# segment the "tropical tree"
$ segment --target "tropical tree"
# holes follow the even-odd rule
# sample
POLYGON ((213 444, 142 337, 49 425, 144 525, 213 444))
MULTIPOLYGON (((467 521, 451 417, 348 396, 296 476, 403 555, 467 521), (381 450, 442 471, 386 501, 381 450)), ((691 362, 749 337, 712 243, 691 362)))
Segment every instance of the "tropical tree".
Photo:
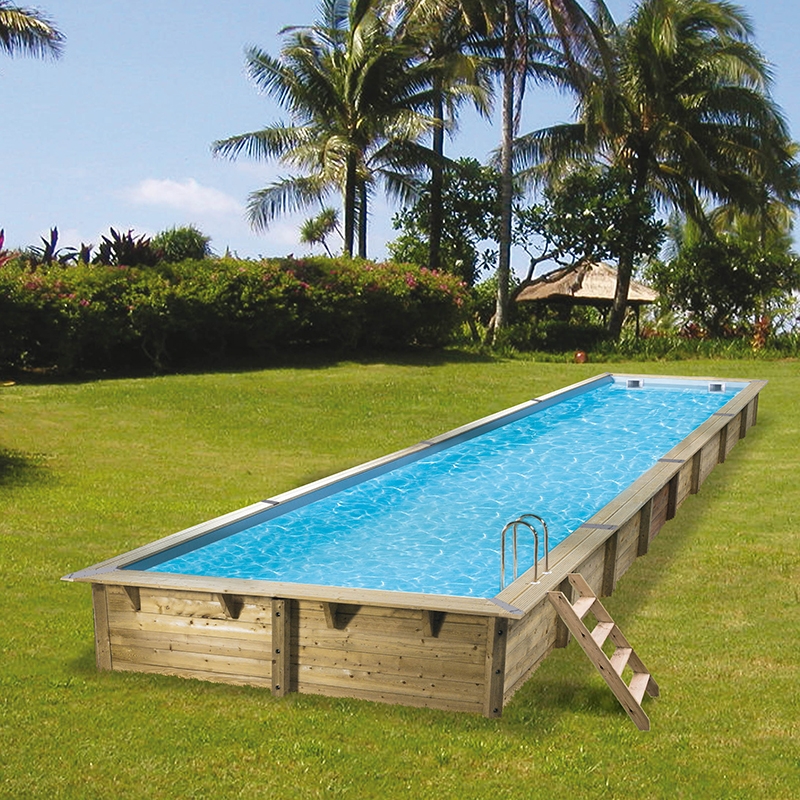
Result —
POLYGON ((410 45, 427 67, 431 84, 431 112, 434 122, 431 147, 430 182, 426 188, 429 219, 425 225, 428 231, 428 245, 427 264, 431 269, 440 269, 444 218, 444 191, 446 163, 444 156, 445 133, 456 130, 458 106, 465 101, 470 100, 482 115, 487 116, 491 108, 493 60, 487 56, 487 40, 467 25, 456 1, 433 8, 423 1, 411 0, 411 2, 389 2, 389 14, 399 16, 396 29, 398 40, 410 45))
POLYGON ((53 22, 37 10, 14 5, 4 0, 0 0, 0 49, 12 56, 19 54, 43 58, 48 56, 57 58, 61 55, 65 36, 54 27, 53 22))
POLYGON ((296 172, 249 196, 248 215, 255 229, 264 229, 279 214, 320 202, 333 190, 342 193, 344 249, 352 256, 358 231, 358 254, 365 258, 369 194, 377 180, 382 179, 389 193, 404 199, 413 189, 408 176, 428 161, 426 150, 418 141, 432 126, 431 118, 422 111, 430 101, 423 65, 414 62, 410 49, 393 41, 377 0, 324 0, 320 8, 321 20, 309 27, 285 29, 286 42, 278 59, 255 47, 247 50, 247 72, 258 87, 278 100, 291 113, 292 121, 214 142, 213 153, 234 159, 241 154, 260 159, 276 159, 296 172))
MULTIPOLYGON (((629 173, 631 197, 651 197, 665 206, 676 208, 705 225, 704 200, 732 203, 737 207, 755 209, 765 188, 788 203, 796 189, 791 180, 782 180, 794 171, 794 154, 783 118, 769 95, 769 69, 762 55, 751 41, 752 32, 748 19, 737 6, 713 0, 643 0, 628 21, 618 28, 606 20, 603 27, 612 49, 611 73, 607 63, 594 67, 594 77, 576 89, 578 97, 576 122, 540 130, 519 139, 517 154, 525 176, 534 179, 562 174, 575 161, 601 159, 629 173)), ((608 330, 618 337, 624 318, 630 282, 638 253, 634 246, 619 254, 618 280, 608 330)))
MULTIPOLYGON (((473 159, 459 159, 444 170, 441 197, 439 201, 442 205, 441 266, 445 271, 459 276, 470 286, 474 285, 482 271, 494 265, 496 254, 485 245, 496 232, 498 215, 498 178, 496 170, 473 159)), ((405 207, 393 220, 393 226, 401 232, 396 240, 386 244, 393 261, 429 265, 430 227, 434 224, 431 208, 435 201, 431 182, 421 189, 413 204, 405 207)))
POLYGON ((744 214, 726 229, 716 231, 711 235, 691 220, 679 220, 672 223, 673 241, 670 256, 665 262, 654 261, 648 268, 648 276, 662 298, 662 305, 714 337, 760 331, 766 335, 771 329, 771 317, 791 304, 792 296, 800 287, 800 257, 793 251, 790 229, 770 230, 764 239, 759 219, 744 214))
POLYGON ((337 210, 331 207, 327 207, 322 209, 317 216, 305 220, 300 229, 300 242, 313 246, 321 244, 329 257, 334 256, 327 243, 328 237, 334 232, 339 230, 339 218, 337 210))
POLYGON ((525 250, 530 259, 527 275, 514 289, 514 297, 533 281, 535 269, 541 264, 551 262, 561 267, 602 259, 617 259, 622 252, 632 249, 646 258, 657 254, 665 235, 665 226, 657 217, 649 196, 633 197, 630 191, 630 176, 623 170, 593 165, 571 171, 545 188, 543 201, 534 205, 515 208, 513 235, 515 244, 525 250))
MULTIPOLYGON (((600 28, 577 0, 417 0, 420 6, 447 12, 455 4, 462 16, 465 24, 477 34, 486 37, 497 37, 501 54, 498 65, 502 83, 502 134, 499 159, 500 181, 500 219, 496 236, 498 244, 497 295, 496 311, 493 323, 495 331, 506 324, 510 289, 513 202, 515 193, 512 154, 513 141, 518 131, 520 115, 527 82, 533 76, 539 80, 569 81, 576 86, 582 85, 582 78, 585 73, 584 62, 589 58, 602 61, 605 48, 600 28)), ((602 0, 590 0, 597 18, 604 22, 610 16, 602 0)))

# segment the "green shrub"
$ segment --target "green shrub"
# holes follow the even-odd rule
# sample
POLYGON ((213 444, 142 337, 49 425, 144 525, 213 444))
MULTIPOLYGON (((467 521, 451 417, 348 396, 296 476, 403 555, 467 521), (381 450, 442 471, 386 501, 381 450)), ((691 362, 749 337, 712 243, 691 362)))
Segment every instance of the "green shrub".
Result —
POLYGON ((157 251, 162 261, 169 263, 175 263, 189 259, 200 260, 211 256, 210 238, 202 234, 202 232, 193 225, 178 227, 174 227, 161 232, 154 236, 151 242, 153 249, 157 251))
POLYGON ((159 255, 153 247, 150 239, 144 235, 134 237, 132 229, 123 234, 110 227, 110 236, 102 236, 94 260, 96 264, 115 266, 154 266, 159 260, 159 255))
POLYGON ((465 297, 463 284, 453 276, 411 266, 325 258, 248 261, 229 259, 183 260, 166 270, 101 264, 41 265, 34 271, 18 257, 0 268, 0 366, 52 368, 67 372, 78 369, 118 369, 149 363, 158 370, 230 356, 265 356, 296 345, 345 350, 445 345, 462 322, 465 297))

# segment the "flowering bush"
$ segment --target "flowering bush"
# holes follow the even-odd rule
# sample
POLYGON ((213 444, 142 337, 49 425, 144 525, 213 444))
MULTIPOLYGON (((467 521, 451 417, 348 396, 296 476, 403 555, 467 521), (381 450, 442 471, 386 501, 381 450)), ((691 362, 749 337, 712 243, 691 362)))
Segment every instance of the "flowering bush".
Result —
POLYGON ((265 354, 295 345, 341 349, 402 348, 416 345, 442 346, 462 322, 466 289, 456 277, 413 266, 327 258, 261 260, 205 259, 147 267, 110 266, 101 264, 41 265, 34 271, 19 257, 0 266, 0 367, 55 367, 62 371, 91 368, 115 369, 150 363, 158 369, 230 355, 265 354))

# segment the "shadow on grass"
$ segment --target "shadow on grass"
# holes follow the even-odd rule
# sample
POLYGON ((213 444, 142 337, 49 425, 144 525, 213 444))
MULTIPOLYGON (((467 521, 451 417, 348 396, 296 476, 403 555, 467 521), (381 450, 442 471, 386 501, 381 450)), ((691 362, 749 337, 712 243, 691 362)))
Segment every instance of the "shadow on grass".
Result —
POLYGON ((423 348, 392 351, 333 351, 321 349, 288 348, 284 351, 254 356, 234 356, 222 358, 204 358, 175 365, 159 371, 145 365, 123 367, 117 370, 105 369, 74 371, 66 373, 48 369, 15 371, 11 375, 17 383, 39 385, 80 384, 108 380, 160 377, 171 375, 198 375, 229 374, 286 369, 309 370, 327 369, 341 364, 406 366, 413 367, 432 367, 463 363, 491 363, 502 360, 502 356, 465 349, 429 349, 423 348))
POLYGON ((70 673, 86 676, 95 676, 98 672, 96 661, 95 650, 93 646, 87 646, 82 652, 80 656, 69 661, 70 673))
POLYGON ((50 472, 44 461, 44 456, 36 454, 28 454, 0 447, 0 488, 9 488, 46 480, 51 477, 50 472))

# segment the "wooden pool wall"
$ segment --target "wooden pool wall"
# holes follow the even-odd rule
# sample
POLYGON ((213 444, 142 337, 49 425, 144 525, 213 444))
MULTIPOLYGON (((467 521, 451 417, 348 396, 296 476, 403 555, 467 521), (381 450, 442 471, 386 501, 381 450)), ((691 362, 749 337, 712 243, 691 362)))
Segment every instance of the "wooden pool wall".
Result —
POLYGON ((758 395, 765 382, 749 381, 744 389, 633 484, 553 550, 550 557, 550 572, 534 584, 531 569, 492 599, 468 598, 163 574, 120 568, 148 554, 175 545, 176 535, 64 578, 92 584, 96 661, 100 670, 151 672, 265 687, 278 697, 294 691, 499 716, 507 702, 554 647, 565 646, 569 636, 546 597, 550 589, 572 593, 566 575, 579 571, 600 596, 611 595, 617 582, 678 509, 757 421, 758 395))

